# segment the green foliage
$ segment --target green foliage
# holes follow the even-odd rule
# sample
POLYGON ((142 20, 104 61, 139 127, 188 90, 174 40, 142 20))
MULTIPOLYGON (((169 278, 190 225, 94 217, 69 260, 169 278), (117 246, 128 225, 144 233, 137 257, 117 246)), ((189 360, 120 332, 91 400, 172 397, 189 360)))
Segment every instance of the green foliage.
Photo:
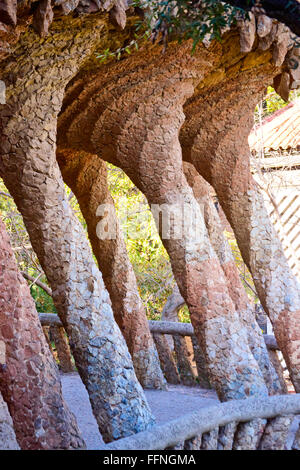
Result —
MULTIPOLYGON (((31 294, 35 302, 37 311, 39 312, 46 313, 57 313, 57 312, 52 299, 43 289, 36 285, 31 285, 30 290, 31 294)), ((45 279, 42 280, 45 281, 45 279)))
MULTIPOLYGON (((129 42, 126 46, 117 48, 116 50, 112 51, 108 48, 104 50, 101 54, 97 53, 95 58, 100 59, 100 63, 108 61, 109 59, 113 59, 120 60, 124 54, 130 55, 134 50, 138 50, 140 45, 143 41, 148 39, 150 35, 150 30, 145 30, 139 34, 135 33, 134 35, 134 39, 129 42)), ((136 29, 140 29, 140 23, 138 23, 136 29)))
POLYGON ((178 314, 178 318, 180 322, 186 323, 190 323, 191 321, 190 319, 190 315, 188 307, 185 305, 179 310, 178 314))
POLYGON ((146 17, 148 24, 148 28, 154 31, 154 38, 160 32, 166 42, 169 36, 176 37, 179 41, 192 39, 193 43, 193 51, 197 44, 205 38, 211 40, 215 39, 220 40, 222 29, 229 27, 236 22, 237 16, 246 15, 242 10, 222 2, 216 2, 212 0, 204 0, 196 2, 193 0, 152 0, 145 2, 137 0, 137 4, 147 6, 150 11, 146 17))
POLYGON ((267 115, 271 114, 276 111, 286 106, 287 104, 275 91, 272 87, 268 87, 267 94, 267 95, 263 101, 263 104, 264 114, 267 115))
MULTIPOLYGON (((24 225, 22 217, 18 211, 13 199, 9 194, 2 180, 0 180, 0 215, 6 227, 6 229, 9 235, 13 251, 20 270, 25 272, 34 278, 37 279, 47 285, 47 280, 41 268, 38 260, 31 246, 28 234, 24 225)), ((32 296, 35 300, 37 311, 42 312, 49 312, 56 313, 56 310, 51 296, 50 296, 41 288, 29 281, 28 282, 32 296)))

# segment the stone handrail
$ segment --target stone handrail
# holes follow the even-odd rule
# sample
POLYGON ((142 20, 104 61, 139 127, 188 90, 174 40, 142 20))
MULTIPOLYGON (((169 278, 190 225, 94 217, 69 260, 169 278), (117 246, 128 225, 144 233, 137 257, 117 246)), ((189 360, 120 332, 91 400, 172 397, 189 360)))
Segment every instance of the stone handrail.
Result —
MULTIPOLYGON (((194 333, 194 329, 192 324, 172 321, 149 321, 149 329, 152 334, 158 354, 162 371, 168 383, 173 384, 181 384, 189 386, 193 386, 198 384, 201 388, 210 389, 211 387, 209 376, 206 366, 206 362, 200 345, 194 333)), ((52 313, 40 313, 39 317, 47 340, 50 347, 63 372, 68 372, 74 369, 67 337, 62 324, 58 316, 52 313), (53 351, 53 343, 56 347, 53 351)), ((282 365, 277 355, 278 347, 274 336, 268 335, 263 335, 267 347, 272 358, 273 365, 278 368, 278 374, 281 376, 283 372, 282 365)), ((283 384, 283 390, 287 387, 283 384)))
MULTIPOLYGON (((104 446, 103 449, 108 450, 161 450, 175 447, 180 443, 188 443, 188 441, 203 434, 230 423, 248 422, 258 418, 274 418, 278 416, 296 415, 300 413, 300 394, 284 395, 261 398, 252 397, 245 400, 235 400, 206 408, 188 414, 164 424, 155 426, 151 429, 113 442, 104 446)), ((293 448, 297 449, 299 444, 299 436, 297 436, 293 444, 293 448)), ((185 448, 189 448, 185 444, 185 448)))
MULTIPOLYGON (((186 336, 194 336, 194 329, 191 323, 186 323, 177 322, 159 321, 155 321, 149 320, 149 324, 150 330, 152 334, 164 334, 186 336)), ((42 326, 50 326, 54 325, 59 326, 63 326, 60 319, 56 314, 50 313, 40 313, 39 316, 42 326)), ((272 335, 263 335, 268 349, 275 350, 279 350, 275 337, 272 335)))
POLYGON ((61 321, 58 315, 51 313, 39 313, 39 318, 42 325, 43 326, 58 326, 62 327, 63 326, 61 321))

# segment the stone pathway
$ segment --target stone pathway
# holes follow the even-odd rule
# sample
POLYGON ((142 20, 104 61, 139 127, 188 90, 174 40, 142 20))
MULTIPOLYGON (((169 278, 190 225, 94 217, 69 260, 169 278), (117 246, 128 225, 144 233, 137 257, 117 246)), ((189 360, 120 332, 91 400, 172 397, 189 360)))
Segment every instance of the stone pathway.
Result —
MULTIPOLYGON (((195 387, 189 387, 178 385, 168 385, 169 390, 165 391, 149 390, 145 391, 146 396, 153 413, 156 419, 157 423, 163 423, 200 408, 216 404, 218 400, 214 391, 202 389, 195 387)), ((68 374, 61 374, 61 378, 64 397, 69 407, 75 415, 80 429, 88 449, 92 450, 101 449, 103 442, 94 417, 91 408, 87 392, 77 372, 68 374)), ((290 448, 299 420, 297 417, 293 424, 288 441, 288 448, 290 448)))

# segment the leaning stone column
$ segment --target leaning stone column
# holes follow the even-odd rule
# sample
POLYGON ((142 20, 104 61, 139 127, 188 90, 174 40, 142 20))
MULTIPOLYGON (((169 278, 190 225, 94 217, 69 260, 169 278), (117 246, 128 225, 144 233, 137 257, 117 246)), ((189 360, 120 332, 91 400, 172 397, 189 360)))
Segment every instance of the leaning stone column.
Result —
POLYGON ((264 90, 263 84, 268 82, 274 73, 274 69, 266 67, 253 76, 249 71, 239 74, 235 80, 231 78, 220 86, 211 88, 208 101, 206 95, 196 97, 185 110, 187 118, 186 125, 182 130, 181 139, 185 159, 191 161, 199 172, 214 188, 224 211, 234 231, 242 256, 252 275, 260 301, 270 317, 278 344, 283 354, 296 390, 300 392, 300 286, 289 267, 280 242, 266 211, 263 198, 250 173, 248 136, 253 124, 254 108, 261 98, 264 90))
POLYGON ((255 318, 254 306, 250 302, 241 280, 229 245, 223 233, 222 225, 217 211, 212 201, 210 194, 210 186, 199 174, 191 164, 184 162, 184 170, 187 180, 190 185, 203 213, 206 225, 209 235, 210 241, 218 257, 223 270, 226 277, 228 290, 236 309, 240 316, 241 321, 248 332, 248 342, 251 350, 259 365, 262 372, 270 394, 284 393, 286 391, 282 387, 276 372, 269 358, 268 351, 262 334, 255 318))
POLYGON ((3 399, 3 398, 0 392, 0 450, 19 450, 20 448, 18 444, 13 426, 13 423, 6 404, 3 399))
POLYGON ((173 45, 165 56, 154 57, 149 68, 145 67, 147 63, 147 51, 143 51, 143 67, 139 68, 136 63, 130 71, 130 64, 125 60, 110 71, 110 78, 103 73, 92 78, 90 85, 77 100, 68 116, 68 108, 64 118, 66 134, 75 147, 86 145, 101 157, 121 167, 146 196, 150 204, 163 205, 167 211, 174 206, 181 208, 186 205, 197 216, 203 238, 191 243, 189 229, 182 237, 162 238, 170 257, 174 274, 182 295, 189 308, 193 325, 206 357, 211 382, 222 400, 240 398, 258 394, 267 395, 267 390, 261 372, 248 346, 246 330, 241 324, 227 288, 225 277, 216 255, 210 244, 203 219, 197 203, 182 171, 182 159, 178 133, 184 119, 182 105, 194 91, 194 80, 200 80, 204 70, 209 71, 209 62, 205 62, 205 51, 199 60, 189 54, 188 47, 177 47, 173 45))
POLYGON ((177 367, 173 355, 166 338, 165 335, 159 334, 152 334, 157 348, 162 369, 166 378, 168 383, 173 384, 180 384, 180 378, 177 367))
POLYGON ((22 449, 70 449, 85 448, 84 443, 81 437, 74 417, 63 400, 59 373, 45 338, 27 283, 19 272, 4 224, 0 219, 0 369, 0 398, 2 393, 4 398, 9 407, 18 441, 22 449))
POLYGON ((50 334, 51 334, 56 347, 57 355, 59 361, 59 365, 62 372, 66 373, 74 371, 71 354, 69 346, 64 328, 55 325, 50 327, 50 334))
POLYGON ((89 238, 106 286, 110 295, 114 316, 124 336, 134 364, 136 374, 143 388, 165 388, 165 380, 161 370, 158 355, 150 332, 145 310, 139 294, 134 272, 128 256, 122 233, 115 210, 113 199, 110 194, 107 183, 107 173, 106 164, 98 156, 81 152, 57 150, 57 157, 64 180, 69 186, 79 202, 80 208, 87 224, 89 238), (96 232, 99 221, 97 210, 100 205, 107 205, 105 210, 109 211, 109 223, 112 231, 107 238, 96 232))
POLYGON ((67 18, 52 29, 46 41, 28 31, 15 53, 11 55, 1 76, 7 87, 6 97, 7 103, 0 108, 1 135, 0 154, 0 172, 22 215, 32 244, 51 287, 55 305, 68 336, 78 371, 88 391, 93 411, 101 433, 105 441, 116 439, 145 429, 153 424, 153 418, 141 387, 137 380, 130 355, 122 335, 114 319, 108 294, 100 272, 95 263, 84 231, 71 209, 65 193, 63 180, 56 159, 56 120, 61 107, 65 86, 97 43, 104 19, 97 16, 78 18, 67 18), (74 36, 74 30, 80 27, 80 34, 74 36))

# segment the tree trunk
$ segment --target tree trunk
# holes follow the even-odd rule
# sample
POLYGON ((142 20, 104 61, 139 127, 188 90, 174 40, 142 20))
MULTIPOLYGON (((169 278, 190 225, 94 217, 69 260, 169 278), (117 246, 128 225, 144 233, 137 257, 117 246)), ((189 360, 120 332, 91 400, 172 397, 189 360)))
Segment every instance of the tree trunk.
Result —
POLYGON ((76 449, 85 447, 77 426, 75 418, 63 400, 59 373, 44 336, 30 291, 26 282, 18 270, 14 255, 3 223, 0 219, 0 321, 0 348, 2 352, 0 359, 0 390, 9 407, 18 441, 22 449, 76 449))
POLYGON ((157 388, 164 389, 166 385, 160 366, 158 355, 150 332, 145 310, 140 298, 134 272, 129 259, 112 198, 107 185, 107 174, 106 163, 99 159, 98 155, 92 155, 82 152, 67 151, 63 152, 58 151, 57 156, 64 180, 69 186, 79 202, 80 208, 87 224, 89 238, 106 286, 111 298, 114 316, 124 336, 134 364, 136 374, 143 388, 157 388), (99 222, 97 215, 97 210, 100 205, 105 205, 105 210, 109 212, 109 222, 113 228, 113 233, 104 236, 97 233, 97 226, 99 222))
POLYGON ((22 215, 32 244, 51 287, 56 308, 70 339, 70 344, 78 371, 88 391, 93 411, 104 440, 109 441, 146 429, 153 424, 153 418, 141 387, 136 378, 131 358, 122 335, 114 320, 109 298, 100 273, 94 261, 84 231, 71 209, 64 190, 64 185, 56 159, 56 119, 61 106, 65 86, 97 43, 104 20, 96 15, 82 19, 68 18, 48 36, 46 44, 32 32, 25 35, 23 42, 11 57, 1 77, 6 84, 6 105, 2 106, 0 112, 1 121, 0 172, 22 215), (81 32, 74 40, 74 30, 80 25, 81 32))

